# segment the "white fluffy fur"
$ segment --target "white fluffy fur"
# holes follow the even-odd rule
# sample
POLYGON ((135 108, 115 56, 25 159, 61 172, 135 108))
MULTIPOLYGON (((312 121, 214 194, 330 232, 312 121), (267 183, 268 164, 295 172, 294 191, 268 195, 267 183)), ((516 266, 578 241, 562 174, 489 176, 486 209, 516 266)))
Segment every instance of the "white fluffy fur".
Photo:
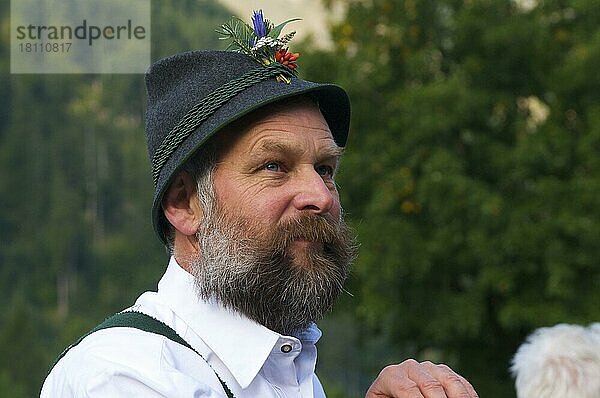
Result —
POLYGON ((581 326, 564 324, 536 329, 519 348, 512 360, 511 372, 516 378, 515 384, 518 398, 600 398, 600 323, 595 323, 586 328, 581 326))

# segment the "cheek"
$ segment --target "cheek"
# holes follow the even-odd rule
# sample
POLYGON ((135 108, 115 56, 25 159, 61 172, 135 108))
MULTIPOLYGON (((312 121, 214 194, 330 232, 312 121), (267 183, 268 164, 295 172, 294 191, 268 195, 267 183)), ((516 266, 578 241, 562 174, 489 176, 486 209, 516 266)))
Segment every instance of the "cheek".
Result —
POLYGON ((282 190, 267 190, 251 197, 252 207, 250 210, 254 216, 266 221, 271 224, 278 223, 285 215, 287 210, 293 207, 291 206, 292 200, 292 196, 282 190))
POLYGON ((258 184, 247 184, 248 181, 220 180, 215 179, 215 190, 216 198, 226 211, 237 214, 248 219, 252 219, 259 220, 268 224, 277 223, 291 203, 292 196, 283 189, 271 189, 262 187, 258 184))
POLYGON ((214 177, 214 188, 217 201, 225 208, 229 210, 236 210, 241 205, 248 202, 248 198, 252 196, 251 189, 251 185, 247 184, 242 177, 225 169, 218 169, 214 177))

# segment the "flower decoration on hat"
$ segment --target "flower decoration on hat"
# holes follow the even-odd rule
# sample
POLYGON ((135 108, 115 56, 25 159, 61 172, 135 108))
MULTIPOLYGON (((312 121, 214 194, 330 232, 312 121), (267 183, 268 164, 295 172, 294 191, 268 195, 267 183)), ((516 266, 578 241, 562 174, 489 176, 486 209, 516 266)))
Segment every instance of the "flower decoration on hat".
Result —
MULTIPOLYGON (((298 66, 296 62, 300 53, 292 53, 288 51, 288 44, 292 39, 296 32, 294 31, 279 37, 283 29, 288 23, 299 20, 298 18, 288 20, 275 26, 272 22, 264 18, 262 10, 253 12, 252 21, 252 26, 234 16, 231 20, 223 24, 217 31, 221 36, 220 39, 229 41, 227 49, 246 54, 264 66, 268 66, 276 62, 287 68, 294 75, 298 74, 296 70, 298 66)), ((282 74, 278 76, 278 80, 290 83, 290 79, 282 74)))

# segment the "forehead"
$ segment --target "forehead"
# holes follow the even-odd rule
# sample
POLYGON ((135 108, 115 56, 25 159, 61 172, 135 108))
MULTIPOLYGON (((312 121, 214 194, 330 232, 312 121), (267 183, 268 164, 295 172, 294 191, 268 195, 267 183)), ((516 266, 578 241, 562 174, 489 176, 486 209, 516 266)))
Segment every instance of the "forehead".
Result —
POLYGON ((300 99, 293 102, 273 105, 260 110, 230 126, 226 131, 219 135, 219 152, 221 156, 234 151, 244 150, 249 151, 258 146, 265 147, 264 142, 268 141, 268 145, 273 146, 278 142, 285 144, 327 149, 332 147, 337 148, 330 129, 317 104, 307 99, 300 99))

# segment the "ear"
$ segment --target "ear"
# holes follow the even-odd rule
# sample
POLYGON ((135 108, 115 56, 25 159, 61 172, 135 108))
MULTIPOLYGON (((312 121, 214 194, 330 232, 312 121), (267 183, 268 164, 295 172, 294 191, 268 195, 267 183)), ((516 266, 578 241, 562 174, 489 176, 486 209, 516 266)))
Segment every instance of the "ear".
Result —
POLYGON ((162 205, 165 216, 175 229, 184 235, 188 236, 195 235, 201 222, 203 212, 202 212, 197 195, 197 184, 188 172, 182 171, 174 179, 167 190, 163 198, 162 205))

